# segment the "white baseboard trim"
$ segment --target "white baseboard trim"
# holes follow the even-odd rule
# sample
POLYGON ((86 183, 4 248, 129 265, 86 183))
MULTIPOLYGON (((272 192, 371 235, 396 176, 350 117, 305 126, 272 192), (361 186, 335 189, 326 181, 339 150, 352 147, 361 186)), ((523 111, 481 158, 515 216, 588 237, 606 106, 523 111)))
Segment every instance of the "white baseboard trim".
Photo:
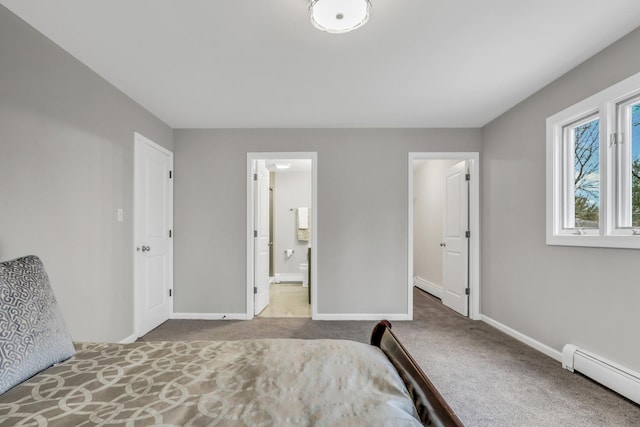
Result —
POLYGON ((481 315, 481 320, 499 330, 533 348, 562 363, 562 353, 540 342, 517 331, 485 315, 481 315))
POLYGON ((418 287, 424 291, 429 293, 438 298, 442 299, 444 291, 442 286, 437 285, 433 283, 416 276, 414 279, 414 286, 418 287))
POLYGON ((386 320, 393 321, 412 320, 409 315, 405 313, 383 314, 352 313, 340 313, 336 314, 326 313, 323 314, 317 313, 313 320, 330 320, 328 321, 352 320, 379 321, 384 319, 386 320))
POLYGON ((275 278, 275 283, 286 282, 303 282, 303 274, 301 273, 276 273, 275 278))
POLYGON ((245 313, 173 313, 170 317, 171 319, 190 320, 246 320, 251 318, 245 313))
POLYGON ((138 337, 137 338, 136 334, 133 334, 129 336, 120 341, 119 340, 119 344, 127 344, 132 343, 136 341, 138 337))

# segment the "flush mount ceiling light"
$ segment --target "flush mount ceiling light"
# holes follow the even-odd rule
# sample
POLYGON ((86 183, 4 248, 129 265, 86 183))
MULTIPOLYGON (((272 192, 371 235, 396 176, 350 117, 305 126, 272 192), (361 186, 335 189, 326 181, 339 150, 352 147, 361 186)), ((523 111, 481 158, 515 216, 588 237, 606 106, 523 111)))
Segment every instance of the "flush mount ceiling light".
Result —
POLYGON ((311 21, 314 26, 323 31, 331 33, 345 33, 353 30, 365 24, 368 20, 370 15, 371 5, 370 0, 311 0, 309 11, 311 21))

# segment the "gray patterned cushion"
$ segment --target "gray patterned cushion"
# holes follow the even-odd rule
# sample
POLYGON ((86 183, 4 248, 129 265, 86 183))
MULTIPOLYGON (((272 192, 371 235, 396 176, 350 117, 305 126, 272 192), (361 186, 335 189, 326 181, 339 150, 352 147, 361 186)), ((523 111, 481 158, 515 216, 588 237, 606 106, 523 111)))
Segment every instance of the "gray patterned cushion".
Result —
POLYGON ((0 263, 0 394, 45 369, 74 355, 74 347, 59 309, 41 260, 35 256, 27 256, 14 260, 0 263))

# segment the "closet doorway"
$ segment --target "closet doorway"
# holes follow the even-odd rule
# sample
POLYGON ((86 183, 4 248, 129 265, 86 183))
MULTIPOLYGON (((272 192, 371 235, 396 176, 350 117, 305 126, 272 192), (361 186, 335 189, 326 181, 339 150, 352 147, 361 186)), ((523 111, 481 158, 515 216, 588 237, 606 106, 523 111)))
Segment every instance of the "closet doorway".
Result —
POLYGON ((317 279, 317 254, 313 249, 317 244, 316 153, 248 153, 247 162, 247 317, 314 317, 316 312, 317 279))
POLYGON ((473 319, 479 318, 479 238, 479 153, 409 153, 409 287, 415 286, 440 298, 445 306, 473 319))

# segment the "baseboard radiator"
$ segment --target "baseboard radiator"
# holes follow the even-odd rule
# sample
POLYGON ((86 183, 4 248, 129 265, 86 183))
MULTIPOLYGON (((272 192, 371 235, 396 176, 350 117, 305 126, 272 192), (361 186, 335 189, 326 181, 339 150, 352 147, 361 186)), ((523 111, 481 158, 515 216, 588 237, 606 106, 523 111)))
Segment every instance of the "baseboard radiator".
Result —
POLYGON ((611 389, 640 405, 640 374, 637 373, 588 351, 571 344, 564 345, 562 355, 564 368, 572 372, 576 371, 611 389))

